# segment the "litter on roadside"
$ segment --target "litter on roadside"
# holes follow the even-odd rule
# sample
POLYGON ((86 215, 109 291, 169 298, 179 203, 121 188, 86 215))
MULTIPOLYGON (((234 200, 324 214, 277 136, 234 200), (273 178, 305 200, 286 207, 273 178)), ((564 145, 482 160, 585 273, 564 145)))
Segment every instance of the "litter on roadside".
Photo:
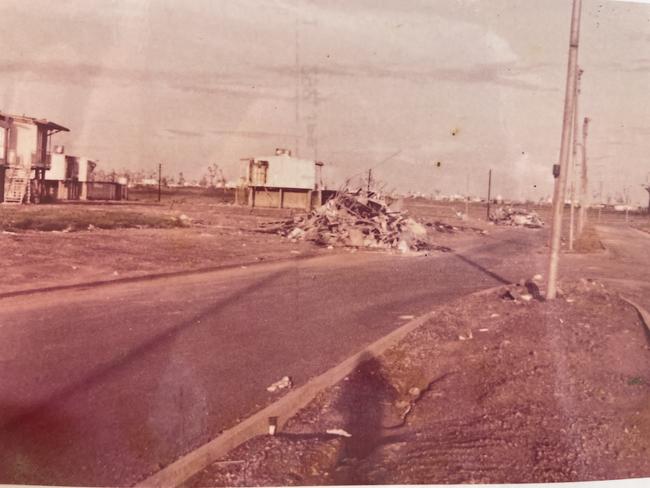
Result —
POLYGON ((292 382, 290 378, 291 377, 285 376, 278 381, 267 387, 267 391, 272 393, 282 389, 284 389, 292 387, 292 382))
POLYGON ((268 421, 269 435, 274 436, 276 433, 277 429, 278 417, 274 416, 275 417, 269 417, 268 421))
POLYGON ((332 435, 336 435, 349 438, 353 436, 350 433, 343 429, 338 428, 336 429, 328 429, 327 428, 326 433, 332 435))
POLYGON ((464 341, 473 339, 473 335, 471 329, 466 336, 464 335, 459 335, 458 338, 460 341, 464 341))
POLYGON ((517 303, 530 302, 534 300, 540 301, 544 301, 545 299, 540 290, 536 282, 532 280, 521 280, 520 282, 515 284, 506 286, 504 290, 500 295, 502 299, 511 300, 517 303))

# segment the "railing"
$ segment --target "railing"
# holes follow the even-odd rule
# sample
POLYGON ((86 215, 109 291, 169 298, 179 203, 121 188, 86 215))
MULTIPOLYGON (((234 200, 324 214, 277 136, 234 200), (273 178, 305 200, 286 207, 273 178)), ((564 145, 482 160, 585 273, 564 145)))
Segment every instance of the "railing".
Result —
POLYGON ((36 153, 31 153, 31 164, 32 168, 38 168, 51 169, 51 152, 46 152, 44 160, 41 159, 40 154, 36 153))

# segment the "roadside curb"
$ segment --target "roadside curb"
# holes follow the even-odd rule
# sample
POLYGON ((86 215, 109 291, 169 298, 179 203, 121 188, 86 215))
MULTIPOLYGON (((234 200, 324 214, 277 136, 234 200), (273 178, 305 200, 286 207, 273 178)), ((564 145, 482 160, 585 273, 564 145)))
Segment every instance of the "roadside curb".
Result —
POLYGON ((640 305, 632 300, 622 295, 620 295, 621 298, 635 309, 645 326, 648 333, 650 334, 650 312, 640 305))
MULTIPOLYGON (((311 402, 318 394, 342 380, 357 368, 367 354, 378 356, 396 344, 411 332, 421 326, 438 313, 436 309, 408 322, 387 335, 374 342, 327 371, 312 379, 302 386, 290 392, 282 398, 231 428, 224 431, 216 438, 186 454, 171 464, 135 485, 135 487, 177 487, 194 475, 204 469, 239 445, 256 436, 268 433, 269 417, 277 417, 277 429, 281 429, 291 417, 311 402)), ((457 299, 486 295, 500 289, 505 285, 500 285, 458 297, 457 299)))
POLYGON ((7 298, 36 294, 78 289, 94 288, 116 284, 124 284, 128 283, 152 281, 160 279, 203 274, 239 268, 243 266, 250 267, 276 263, 298 261, 320 257, 319 255, 313 254, 305 254, 258 261, 242 262, 234 264, 218 265, 207 267, 184 270, 164 272, 120 278, 51 286, 47 287, 25 289, 0 293, 0 300, 7 298))

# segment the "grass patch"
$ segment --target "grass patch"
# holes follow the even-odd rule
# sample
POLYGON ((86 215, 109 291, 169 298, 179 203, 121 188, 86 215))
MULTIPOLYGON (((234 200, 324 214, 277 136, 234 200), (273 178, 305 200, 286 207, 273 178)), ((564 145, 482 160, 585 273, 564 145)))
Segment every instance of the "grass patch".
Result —
POLYGON ((584 228, 582 233, 574 243, 574 251, 581 253, 593 253, 601 251, 605 248, 604 247, 597 232, 593 226, 589 226, 584 228))
POLYGON ((97 209, 85 207, 65 207, 35 206, 25 207, 19 206, 0 208, 0 229, 6 231, 78 231, 95 228, 104 229, 131 228, 166 228, 183 227, 188 225, 187 220, 170 215, 148 213, 119 209, 97 209))

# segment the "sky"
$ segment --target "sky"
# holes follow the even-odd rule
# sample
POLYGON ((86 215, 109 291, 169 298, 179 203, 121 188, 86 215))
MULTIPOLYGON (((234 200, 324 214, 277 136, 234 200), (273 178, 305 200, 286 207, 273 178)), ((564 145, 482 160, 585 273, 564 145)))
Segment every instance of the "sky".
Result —
MULTIPOLYGON (((564 99, 571 0, 184 0, 47 0, 1 0, 0 9, 3 48, 0 52, 0 111, 47 118, 72 129, 54 138, 68 153, 98 159, 101 169, 155 170, 161 162, 164 174, 199 179, 210 164, 218 164, 231 182, 240 177, 240 158, 272 154, 276 147, 289 147, 305 158, 317 158, 325 163, 324 176, 330 188, 360 177, 373 167, 373 177, 389 190, 470 194, 485 196, 489 169, 493 170, 494 193, 510 198, 541 198, 552 194, 552 164, 558 160, 564 99)), ((579 62, 584 71, 579 108, 582 116, 591 118, 587 147, 592 191, 615 197, 626 192, 634 202, 647 202, 647 193, 640 187, 650 175, 650 5, 646 2, 584 0, 579 62)))

